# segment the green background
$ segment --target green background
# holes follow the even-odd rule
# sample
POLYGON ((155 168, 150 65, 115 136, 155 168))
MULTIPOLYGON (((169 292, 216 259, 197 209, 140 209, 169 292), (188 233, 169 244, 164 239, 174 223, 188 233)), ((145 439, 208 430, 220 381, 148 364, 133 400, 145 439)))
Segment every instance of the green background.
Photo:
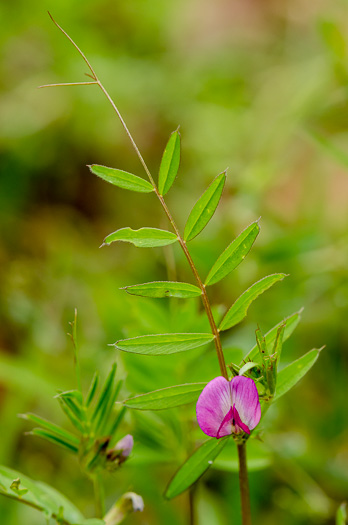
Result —
MULTIPOLYGON (((77 307, 83 376, 86 387, 97 367, 104 376, 115 359, 126 382, 120 398, 177 383, 208 380, 219 374, 218 363, 212 348, 161 358, 121 355, 108 345, 120 338, 170 331, 205 331, 208 327, 198 300, 150 300, 129 296, 119 287, 154 280, 176 279, 193 282, 184 258, 177 248, 142 250, 122 244, 98 249, 105 235, 121 227, 169 227, 154 195, 133 194, 113 187, 94 177, 85 165, 95 163, 119 168, 143 177, 141 167, 109 103, 96 86, 36 90, 44 83, 84 81, 85 63, 46 15, 47 8, 82 48, 121 111, 155 177, 169 133, 181 125, 182 157, 179 177, 166 199, 182 231, 194 202, 218 173, 229 167, 226 188, 214 219, 190 246, 201 275, 205 276, 222 250, 242 229, 261 216, 261 233, 250 255, 234 273, 209 290, 217 317, 252 283, 270 273, 285 272, 290 276, 262 296, 251 308, 247 320, 223 337, 231 360, 252 347, 257 324, 265 331, 303 306, 303 320, 283 350, 285 364, 314 347, 326 346, 313 370, 301 383, 270 410, 264 424, 263 459, 250 477, 254 521, 260 525, 334 523, 335 510, 348 493, 347 373, 348 146, 348 53, 347 0, 295 1, 162 0, 30 2, 16 0, 0 3, 1 44, 0 105, 0 230, 0 409, 1 423, 0 462, 56 486, 88 515, 93 516, 92 487, 81 475, 76 460, 37 438, 23 435, 31 426, 16 416, 28 410, 66 424, 53 397, 57 389, 74 388, 73 353, 66 331, 77 307)), ((120 437, 129 432, 135 436, 134 457, 117 473, 106 478, 108 505, 129 489, 143 495, 146 511, 130 517, 127 523, 176 525, 187 522, 188 494, 168 503, 161 498, 167 482, 193 446, 205 437, 196 427, 193 405, 174 411, 152 413, 127 413, 120 437)), ((211 470, 199 484, 194 496, 198 525, 225 525, 239 522, 238 474, 211 470)), ((46 523, 43 517, 15 503, 0 500, 0 516, 7 525, 46 523)))

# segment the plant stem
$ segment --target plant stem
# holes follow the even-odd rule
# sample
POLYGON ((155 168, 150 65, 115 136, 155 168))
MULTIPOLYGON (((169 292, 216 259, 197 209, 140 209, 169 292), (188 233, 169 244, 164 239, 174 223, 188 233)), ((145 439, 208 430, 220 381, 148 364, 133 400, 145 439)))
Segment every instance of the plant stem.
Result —
POLYGON ((171 224, 174 231, 177 236, 179 243, 190 266, 195 278, 202 293, 202 300, 214 338, 214 342, 220 367, 221 373, 227 380, 228 378, 227 371, 222 349, 220 337, 213 315, 205 286, 199 275, 185 241, 181 235, 173 218, 166 204, 162 195, 160 194, 152 176, 134 140, 130 132, 117 107, 101 82, 97 80, 99 86, 111 104, 122 124, 141 163, 154 189, 156 195, 159 200, 168 219, 171 224))
POLYGON ((240 493, 241 501, 242 521, 242 525, 251 525, 250 499, 249 492, 249 488, 247 468, 246 455, 246 442, 237 445, 238 452, 239 466, 239 473, 240 493))
POLYGON ((95 500, 96 518, 103 518, 105 511, 104 498, 105 500, 104 493, 104 489, 100 476, 96 475, 93 477, 93 481, 95 500))
MULTIPOLYGON (((91 74, 86 75, 92 79, 92 82, 76 83, 70 83, 70 85, 82 85, 97 84, 103 92, 116 113, 135 151, 154 189, 154 191, 160 202, 169 220, 178 239, 180 245, 189 264, 200 289, 202 293, 202 301, 208 318, 213 336, 221 373, 228 380, 228 376, 219 333, 213 315, 205 286, 200 277, 188 249, 185 241, 181 235, 167 206, 162 195, 160 194, 158 189, 147 165, 140 152, 119 110, 111 97, 97 76, 89 61, 81 50, 73 40, 53 18, 51 14, 48 13, 51 19, 61 32, 65 35, 75 48, 83 59, 90 70, 91 74)), ((53 87, 58 86, 61 84, 52 84, 39 87, 53 87)), ((67 87, 68 83, 62 83, 67 87)))

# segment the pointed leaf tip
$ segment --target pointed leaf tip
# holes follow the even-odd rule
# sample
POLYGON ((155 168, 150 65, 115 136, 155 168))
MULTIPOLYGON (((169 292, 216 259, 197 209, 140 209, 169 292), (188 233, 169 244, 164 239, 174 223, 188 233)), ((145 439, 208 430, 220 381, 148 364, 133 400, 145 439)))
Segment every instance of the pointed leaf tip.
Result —
POLYGON ((166 490, 164 495, 166 499, 171 499, 177 496, 189 488, 194 483, 208 470, 227 443, 229 436, 220 439, 212 438, 208 440, 197 449, 178 470, 170 482, 166 490))
POLYGON ((159 229, 153 228, 142 228, 135 230, 128 227, 127 228, 123 228, 116 231, 107 236, 104 240, 103 245, 109 245, 113 242, 117 241, 130 242, 135 246, 144 248, 151 247, 160 247, 172 244, 178 240, 177 236, 174 233, 159 229))
POLYGON ((148 181, 132 174, 124 171, 100 165, 93 164, 95 165, 87 165, 91 172, 104 180, 118 187, 132 191, 143 193, 149 193, 154 191, 152 184, 148 181))
POLYGON ((162 157, 159 173, 158 184, 158 189, 160 194, 164 195, 168 192, 172 185, 176 177, 179 168, 180 160, 180 137, 179 128, 172 133, 167 144, 162 157))
POLYGON ((212 341, 215 337, 211 334, 199 333, 172 333, 168 334, 161 334, 140 336, 133 338, 117 341, 114 346, 120 350, 145 355, 167 355, 180 352, 185 351, 202 346, 212 341))
POLYGON ((243 260, 249 252, 260 231, 260 226, 258 221, 255 221, 244 230, 222 253, 214 264, 209 273, 206 280, 205 285, 211 285, 216 283, 222 279, 237 267, 243 260))
POLYGON ((162 298, 170 297, 183 298, 190 298, 200 296, 202 292, 197 286, 187 283, 164 281, 156 281, 158 282, 153 282, 129 286, 121 288, 131 295, 144 296, 142 297, 162 298))
POLYGON ((189 216, 185 227, 184 238, 187 241, 191 240, 197 236, 201 232, 211 219, 219 203, 226 179, 226 170, 224 172, 218 175, 199 199, 194 206, 189 216))
POLYGON ((273 274, 263 278, 255 283, 242 294, 235 302, 227 312, 221 322, 219 328, 220 331, 226 330, 238 324, 246 317, 248 309, 252 302, 256 300, 259 296, 271 287, 276 283, 282 280, 286 277, 286 274, 281 273, 277 274, 273 274))

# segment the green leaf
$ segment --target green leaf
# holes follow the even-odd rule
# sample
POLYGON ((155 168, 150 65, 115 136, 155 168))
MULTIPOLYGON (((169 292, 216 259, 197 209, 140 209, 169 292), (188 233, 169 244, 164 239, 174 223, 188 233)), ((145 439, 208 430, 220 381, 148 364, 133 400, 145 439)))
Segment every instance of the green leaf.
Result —
POLYGON ((132 295, 157 298, 173 297, 182 298, 188 298, 200 296, 202 292, 198 287, 191 284, 178 282, 164 281, 156 281, 158 282, 153 282, 129 286, 122 288, 128 293, 132 295))
POLYGON ((56 444, 73 453, 78 453, 78 444, 73 443, 65 438, 58 436, 54 433, 48 430, 38 428, 34 428, 34 429, 27 433, 44 439, 55 444, 56 444))
POLYGON ((346 525, 347 521, 347 502, 343 502, 338 509, 336 515, 336 525, 346 525))
POLYGON ((128 352, 146 355, 167 355, 189 350, 206 344, 212 341, 215 337, 211 334, 201 333, 181 333, 173 334, 150 335, 141 336, 133 338, 117 341, 114 346, 119 349, 128 352))
POLYGON ((95 395, 99 380, 99 373, 100 372, 96 371, 91 382, 91 383, 87 396, 86 403, 86 407, 89 407, 95 395))
POLYGON ((298 383, 303 376, 309 371, 317 360, 321 349, 313 349, 300 358, 296 360, 282 370, 278 372, 275 399, 279 398, 290 390, 294 386, 298 383))
POLYGON ((143 193, 148 193, 154 191, 152 184, 146 180, 132 174, 124 171, 103 166, 99 165, 92 165, 88 166, 91 172, 106 181, 112 184, 121 188, 143 193))
POLYGON ((80 417, 76 417, 75 413, 71 408, 69 404, 70 400, 69 398, 65 399, 63 398, 57 397, 59 403, 63 411, 70 420, 73 425, 82 433, 84 432, 83 424, 82 423, 79 418, 80 417))
POLYGON ((34 481, 21 473, 0 465, 0 494, 30 506, 44 513, 47 519, 61 517, 63 512, 64 523, 70 524, 83 523, 84 517, 76 507, 67 498, 51 487, 41 482, 34 481))
MULTIPOLYGON (((301 314, 302 310, 298 311, 287 318, 283 320, 275 326, 266 334, 265 338, 267 347, 271 348, 274 344, 277 336, 278 330, 286 321, 286 325, 283 337, 283 343, 289 338, 297 326, 301 318, 301 314)), ((243 364, 245 360, 250 360, 255 361, 261 363, 261 357, 257 345, 255 345, 244 358, 241 364, 243 364)))
POLYGON ((216 177, 194 206, 188 218, 184 232, 184 239, 187 241, 191 240, 201 232, 213 216, 218 204, 223 190, 226 178, 226 171, 216 177))
POLYGON ((198 478, 202 476, 221 452, 227 443, 229 436, 219 439, 211 438, 201 445, 188 459, 179 469, 176 473, 166 489, 165 496, 167 499, 171 499, 179 495, 191 486, 198 478))
POLYGON ((102 246, 111 244, 113 242, 118 241, 129 242, 138 247, 146 248, 147 247, 159 247, 169 245, 179 240, 175 234, 167 231, 154 228, 141 228, 138 230, 134 230, 128 227, 117 230, 104 239, 102 246))
POLYGON ((104 435, 106 426, 110 423, 111 414, 114 409, 116 400, 123 383, 123 381, 121 380, 117 382, 116 387, 112 389, 103 408, 100 413, 98 420, 95 426, 95 432, 104 435))
POLYGON ((34 414, 21 414, 18 416, 39 425, 45 429, 55 434, 59 437, 69 442, 74 445, 79 446, 79 439, 74 435, 64 429, 49 421, 34 414))
POLYGON ((116 363, 114 363, 107 377, 103 388, 101 392, 99 397, 98 402, 94 410, 92 417, 92 422, 93 422, 102 415, 106 408, 109 400, 112 395, 113 389, 113 385, 116 373, 116 363))
POLYGON ((206 385, 206 383, 194 383, 190 384, 178 385, 158 390, 130 398, 124 401, 123 404, 127 407, 134 409, 145 410, 159 410, 171 408, 197 401, 198 398, 203 389, 206 385))
POLYGON ((221 322, 219 328, 220 331, 226 330, 238 324, 246 317, 248 309, 252 302, 258 298, 261 294, 267 290, 277 282, 282 280, 287 275, 280 273, 270 275, 262 279, 255 283, 239 297, 227 312, 221 322))
POLYGON ((211 269, 206 280, 205 285, 211 285, 221 280, 238 266, 246 256, 250 250, 260 230, 258 220, 246 228, 225 250, 219 257, 211 269))
POLYGON ((177 174, 180 162, 180 135, 178 131, 173 132, 170 137, 163 154, 159 171, 158 188, 160 194, 164 195, 168 192, 172 185, 174 181, 177 174))

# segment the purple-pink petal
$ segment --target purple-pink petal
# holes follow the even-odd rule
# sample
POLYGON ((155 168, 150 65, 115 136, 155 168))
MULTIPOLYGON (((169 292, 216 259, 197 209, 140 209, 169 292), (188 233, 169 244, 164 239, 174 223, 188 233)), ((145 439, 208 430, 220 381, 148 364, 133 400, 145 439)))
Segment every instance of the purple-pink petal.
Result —
POLYGON ((237 410, 241 421, 251 430, 255 428, 259 422, 261 417, 261 410, 257 388, 253 380, 243 376, 238 376, 233 378, 230 383, 232 402, 237 410))
POLYGON ((256 427, 260 420, 261 416, 261 410, 257 388, 253 380, 242 376, 238 376, 233 378, 230 382, 223 377, 218 377, 209 382, 203 390, 197 402, 196 408, 197 420, 199 425, 203 432, 209 436, 220 438, 232 434, 237 434, 241 432, 245 432, 249 434, 252 429, 256 427))
POLYGON ((232 407, 230 383, 223 377, 217 377, 208 383, 201 393, 196 406, 196 412, 198 424, 204 433, 212 437, 222 437, 231 434, 231 420, 222 426, 225 417, 232 407))

